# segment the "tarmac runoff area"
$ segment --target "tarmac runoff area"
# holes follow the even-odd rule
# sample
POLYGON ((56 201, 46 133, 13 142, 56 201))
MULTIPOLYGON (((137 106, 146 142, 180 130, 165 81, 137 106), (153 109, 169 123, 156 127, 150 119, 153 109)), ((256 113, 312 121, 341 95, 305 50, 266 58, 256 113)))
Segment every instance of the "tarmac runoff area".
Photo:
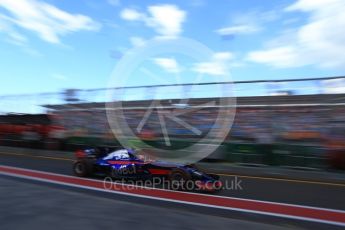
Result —
POLYGON ((280 226, 274 223, 274 225, 249 221, 233 219, 218 216, 206 215, 195 212, 183 211, 175 209, 138 204, 100 197, 41 185, 17 181, 7 178, 0 177, 0 182, 1 186, 0 193, 0 221, 2 230, 16 229, 17 230, 24 229, 28 230, 33 229, 82 229, 86 230, 91 229, 130 229, 139 228, 144 230, 149 229, 244 229, 266 230, 271 229, 279 230, 290 229, 291 226, 280 226))
MULTIPOLYGON (((164 228, 171 225, 175 228, 190 229, 200 229, 214 227, 223 229, 216 224, 212 226, 208 225, 209 220, 200 226, 196 223, 202 223, 207 219, 219 219, 233 223, 231 229, 261 229, 261 225, 268 229, 279 229, 278 227, 293 229, 342 229, 339 226, 285 219, 240 212, 222 212, 214 209, 198 207, 192 205, 188 206, 179 204, 173 205, 165 203, 156 203, 149 199, 127 200, 124 196, 118 197, 113 196, 109 197, 104 194, 91 194, 64 188, 53 188, 47 183, 38 185, 26 179, 18 180, 12 177, 0 176, 8 181, 13 179, 18 186, 12 186, 13 191, 5 191, 6 183, 0 182, 1 187, 0 191, 1 195, 0 207, 6 207, 6 209, 0 208, 0 214, 1 228, 8 225, 7 219, 11 220, 12 224, 20 224, 18 220, 26 219, 20 216, 21 210, 32 210, 29 206, 23 209, 24 205, 34 205, 42 204, 46 208, 42 215, 53 221, 57 219, 62 223, 69 222, 70 217, 62 213, 74 213, 69 210, 76 209, 75 212, 84 212, 76 210, 79 208, 84 209, 85 201, 51 203, 56 198, 73 194, 78 197, 88 197, 88 202, 95 205, 93 209, 85 211, 103 214, 94 216, 95 222, 102 222, 108 217, 108 213, 103 208, 98 209, 97 202, 102 201, 113 204, 116 208, 118 202, 125 206, 131 207, 134 205, 138 210, 138 205, 143 208, 141 212, 132 211, 138 215, 138 219, 128 218, 135 223, 137 219, 144 223, 155 223, 163 211, 152 212, 148 209, 162 209, 174 216, 178 214, 187 216, 186 220, 175 220, 171 223, 169 218, 162 220, 164 228), (44 191, 42 195, 33 196, 29 190, 30 184, 35 187, 34 191, 44 191), (24 190, 20 197, 24 197, 21 202, 17 202, 18 198, 14 196, 18 190, 24 190), (238 225, 240 223, 256 225, 254 228, 238 225), (13 212, 6 211, 12 207, 22 207, 13 212), (190 216, 196 216, 189 226, 190 216), (183 223, 180 227, 175 221, 183 223), (61 210, 57 214, 56 210, 61 210), (12 217, 7 215, 12 213, 12 217), (139 216, 142 212, 143 217, 139 216)), ((221 174, 221 179, 225 181, 233 179, 235 174, 242 180, 243 190, 225 190, 216 195, 221 197, 214 199, 223 199, 222 197, 234 197, 267 201, 324 208, 336 209, 344 214, 345 206, 343 197, 345 186, 342 180, 337 179, 329 180, 314 180, 315 176, 322 172, 307 172, 314 177, 310 180, 266 177, 259 174, 255 176, 240 174, 234 170, 233 174, 221 174)), ((73 160, 68 157, 69 153, 62 155, 56 153, 44 154, 44 152, 30 153, 8 151, 0 153, 0 166, 8 166, 38 170, 45 174, 44 172, 57 173, 60 177, 71 176, 71 165, 73 160)), ((116 224, 116 218, 124 219, 132 213, 131 209, 124 209, 124 212, 114 209, 114 214, 109 214, 109 218, 114 220, 113 224, 116 224)), ((36 214, 31 216, 32 223, 26 225, 25 229, 31 229, 31 225, 36 226, 41 222, 46 223, 40 220, 40 212, 35 210, 36 214)), ((85 214, 79 217, 87 216, 83 222, 87 222, 92 218, 85 214)), ((9 229, 21 229, 21 226, 15 227, 9 229)), ((329 174, 337 176, 341 174, 329 174)), ((321 218, 330 217, 326 215, 321 218)), ((75 180, 79 178, 71 177, 75 180)), ((132 227, 136 225, 128 225, 132 227)))

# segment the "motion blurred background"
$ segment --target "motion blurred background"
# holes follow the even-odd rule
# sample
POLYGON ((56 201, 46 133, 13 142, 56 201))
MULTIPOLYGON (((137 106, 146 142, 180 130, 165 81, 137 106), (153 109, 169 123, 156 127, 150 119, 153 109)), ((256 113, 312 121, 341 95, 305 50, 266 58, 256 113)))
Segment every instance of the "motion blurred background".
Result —
MULTIPOLYGON (((302 169, 344 169, 345 163, 345 119, 344 115, 345 95, 342 91, 345 77, 328 77, 330 78, 248 81, 234 82, 235 95, 244 95, 237 97, 236 114, 232 127, 228 127, 230 131, 222 143, 215 152, 207 157, 204 161, 228 162, 246 165, 259 166, 263 165, 286 166, 302 169), (246 96, 246 92, 257 94, 246 96), (253 91, 251 88, 262 89, 253 91)), ((110 127, 106 112, 105 98, 98 95, 105 95, 107 91, 122 92, 117 95, 119 101, 123 102, 122 107, 126 121, 132 129, 136 136, 154 148, 167 148, 157 113, 153 113, 139 132, 137 128, 152 102, 152 95, 167 86, 146 86, 140 87, 116 89, 68 90, 59 93, 1 96, 2 115, 0 117, 0 144, 6 146, 70 151, 91 146, 117 147, 121 146, 110 127), (145 93, 136 97, 145 99, 137 100, 133 99, 139 90, 145 93), (31 108, 32 113, 18 113, 18 111, 31 108)), ((163 111, 170 113, 175 109, 192 111, 180 117, 186 122, 202 132, 196 135, 189 127, 178 124, 174 121, 167 119, 166 126, 169 134, 171 145, 168 149, 176 149, 185 148, 194 144, 207 135, 211 129, 220 131, 208 139, 221 138, 221 128, 214 123, 219 111, 225 108, 216 103, 212 106, 204 103, 218 98, 191 98, 183 105, 179 104, 180 99, 173 95, 165 95, 168 99, 162 99, 163 111)), ((135 139, 128 134, 130 146, 125 147, 141 148, 135 139)), ((205 91, 204 85, 194 85, 194 90, 199 92, 205 91)), ((182 91, 187 85, 168 86, 182 91)), ((211 84, 229 84, 224 82, 211 84)))
MULTIPOLYGON (((1 58, 0 145, 57 150, 72 150, 87 146, 120 146, 109 126, 105 103, 110 102, 105 96, 111 91, 117 95, 115 100, 123 102, 124 118, 136 136, 153 147, 167 148, 158 115, 153 114, 139 132, 138 127, 152 100, 160 100, 164 107, 161 112, 170 114, 174 109, 194 111, 183 115, 184 125, 167 118, 166 125, 172 148, 178 149, 193 145, 208 134, 210 129, 221 130, 214 122, 220 111, 226 108, 218 103, 212 105, 204 103, 230 95, 219 95, 214 87, 223 87, 223 91, 230 90, 237 99, 237 106, 231 105, 237 112, 229 133, 218 149, 205 160, 257 165, 268 165, 328 169, 345 169, 344 98, 345 94, 344 60, 345 28, 344 2, 340 0, 313 1, 309 0, 284 0, 277 2, 232 1, 210 2, 202 0, 188 2, 174 1, 170 3, 156 2, 126 2, 110 0, 101 2, 86 0, 81 4, 50 1, 27 0, 13 1, 1 0, 0 5, 1 58), (137 74, 124 85, 115 89, 108 86, 111 69, 129 52, 146 46, 149 40, 177 39, 185 35, 202 43, 214 51, 207 61, 197 63, 169 53, 156 57, 147 57, 146 73, 137 74), (206 78, 196 84, 192 77, 199 73, 206 78), (222 78, 229 72, 234 82, 222 78), (157 84, 152 77, 158 78, 166 84, 157 84), (182 98, 191 98, 185 103, 179 103, 182 98), (180 82, 174 80, 177 74, 180 82)), ((128 136, 130 146, 140 148, 137 143, 128 136)), ((210 139, 224 138, 220 135, 214 134, 210 139)), ((122 73, 116 73, 120 80, 122 73)))

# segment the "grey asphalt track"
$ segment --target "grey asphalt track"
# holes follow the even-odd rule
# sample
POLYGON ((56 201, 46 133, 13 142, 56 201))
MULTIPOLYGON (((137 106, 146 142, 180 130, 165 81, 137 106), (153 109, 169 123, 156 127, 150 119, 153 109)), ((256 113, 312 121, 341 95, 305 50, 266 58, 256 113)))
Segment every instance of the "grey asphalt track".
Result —
POLYGON ((171 209, 163 207, 148 206, 142 204, 125 202, 113 199, 108 199, 76 192, 57 189, 41 185, 26 183, 18 183, 10 179, 5 179, 0 177, 1 188, 0 193, 1 198, 0 203, 0 221, 2 230, 19 229, 81 229, 85 230, 94 229, 140 229, 144 230, 161 229, 227 229, 253 229, 264 230, 275 229, 280 230, 289 229, 287 225, 283 226, 253 222, 248 220, 239 220, 184 211, 171 209))
MULTIPOLYGON (((100 194, 92 194, 61 188, 57 188, 43 184, 31 183, 27 181, 18 181, 8 177, 0 177, 1 188, 0 193, 2 198, 0 202, 1 212, 0 222, 5 228, 0 229, 32 229, 48 225, 56 227, 55 223, 65 223, 66 229, 72 228, 99 229, 96 224, 107 229, 111 229, 112 223, 120 222, 120 228, 144 227, 141 229, 152 229, 153 224, 166 229, 207 229, 212 228, 223 229, 283 229, 287 228, 294 229, 328 229, 337 227, 314 223, 306 223, 302 221, 289 220, 253 215, 234 213, 223 213, 212 210, 205 210, 195 207, 190 208, 157 204, 151 204, 151 200, 144 202, 127 200, 116 197, 107 197, 100 194), (18 219, 23 221, 14 221, 18 219)), ((217 195, 286 203, 336 209, 345 210, 345 203, 343 197, 345 193, 345 186, 338 184, 309 183, 304 181, 277 180, 266 178, 240 176, 236 179, 241 181, 241 189, 223 190, 217 195)), ((5 165, 69 175, 72 175, 72 161, 68 159, 34 157, 23 154, 0 154, 0 165, 5 165)), ((236 177, 221 175, 221 181, 231 183, 236 177)))
MULTIPOLYGON (((229 196, 250 199, 303 205, 341 210, 345 210, 345 202, 344 198, 345 190, 345 184, 342 186, 339 184, 308 183, 308 181, 303 181, 299 182, 287 180, 273 180, 238 176, 236 179, 235 176, 228 176, 222 175, 220 179, 231 187, 231 183, 235 184, 235 180, 240 181, 241 188, 232 186, 232 189, 221 190, 217 195, 224 196, 229 196)), ((5 165, 44 171, 68 175, 72 175, 72 161, 64 160, 41 158, 35 158, 24 155, 14 155, 0 154, 0 164, 5 165)))

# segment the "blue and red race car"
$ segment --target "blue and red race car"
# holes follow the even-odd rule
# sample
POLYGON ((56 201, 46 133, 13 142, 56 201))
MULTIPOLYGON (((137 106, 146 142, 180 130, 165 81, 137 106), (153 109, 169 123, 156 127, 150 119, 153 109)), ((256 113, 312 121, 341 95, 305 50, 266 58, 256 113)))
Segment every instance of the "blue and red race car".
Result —
POLYGON ((218 175, 205 173, 196 168, 194 165, 187 165, 157 161, 145 161, 133 149, 121 149, 110 152, 93 148, 92 149, 80 150, 76 151, 76 160, 73 165, 73 170, 76 175, 81 177, 85 177, 93 175, 109 176, 114 179, 137 180, 158 178, 162 178, 166 181, 170 182, 171 188, 175 189, 190 190, 217 191, 223 187, 218 175))

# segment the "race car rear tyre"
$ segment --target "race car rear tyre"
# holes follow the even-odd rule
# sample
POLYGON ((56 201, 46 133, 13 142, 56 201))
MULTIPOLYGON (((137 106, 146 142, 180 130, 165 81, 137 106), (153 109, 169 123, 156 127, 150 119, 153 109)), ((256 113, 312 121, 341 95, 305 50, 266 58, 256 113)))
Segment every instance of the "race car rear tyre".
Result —
POLYGON ((80 177, 84 177, 88 176, 92 174, 93 168, 92 163, 85 160, 80 160, 82 161, 76 161, 73 165, 73 171, 75 174, 76 175, 80 177))
POLYGON ((194 180, 193 182, 191 179, 191 175, 187 172, 181 169, 173 169, 170 174, 168 178, 170 183, 169 184, 169 189, 176 190, 194 190, 195 186, 194 180))

